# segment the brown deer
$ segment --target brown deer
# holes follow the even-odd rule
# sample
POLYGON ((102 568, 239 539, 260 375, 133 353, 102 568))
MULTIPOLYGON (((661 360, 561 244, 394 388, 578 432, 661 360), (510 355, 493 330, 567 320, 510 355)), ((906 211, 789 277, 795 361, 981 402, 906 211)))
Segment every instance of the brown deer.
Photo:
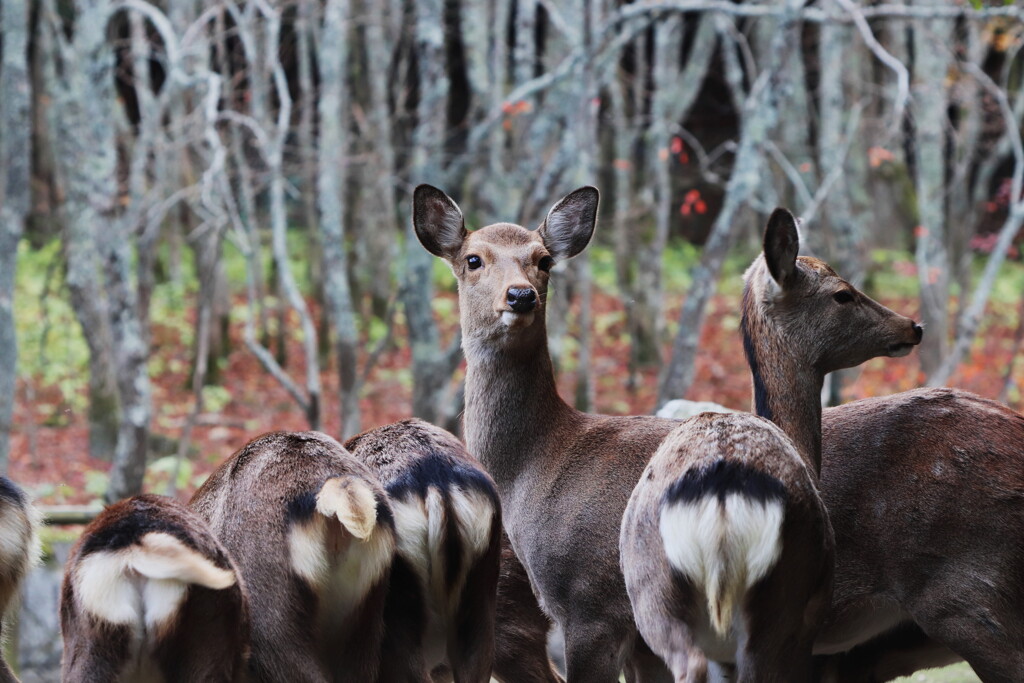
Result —
MULTIPOLYGON (((8 617, 13 610, 23 581, 29 570, 39 560, 40 548, 38 533, 40 515, 25 493, 7 477, 0 475, 0 640, 8 617)), ((0 654, 0 682, 17 682, 16 678, 5 660, 0 654)))
POLYGON ((230 557, 199 516, 174 500, 154 495, 140 495, 111 505, 89 524, 73 547, 66 566, 61 594, 60 613, 64 650, 61 679, 67 683, 92 683, 98 681, 244 681, 249 638, 249 626, 245 588, 230 557))
POLYGON ((541 610, 525 569, 513 551, 507 535, 503 534, 501 549, 501 571, 497 589, 497 602, 495 632, 495 660, 493 676, 502 683, 518 683, 524 681, 535 683, 564 683, 548 656, 548 635, 552 625, 550 618, 541 610))
MULTIPOLYGON (((871 648, 881 670, 903 674, 949 661, 948 649, 968 662, 984 682, 1024 681, 1024 446, 1024 417, 998 402, 953 389, 920 389, 882 397, 864 399, 824 411, 821 490, 833 524, 837 546, 836 582, 832 608, 815 647, 819 654, 841 653, 880 635, 871 648)), ((849 676, 838 680, 886 680, 866 675, 859 679, 849 676)))
POLYGON ((618 560, 619 524, 629 496, 649 458, 677 422, 647 416, 617 417, 585 414, 570 407, 558 396, 548 349, 544 317, 549 271, 554 262, 575 256, 588 244, 594 229, 598 203, 598 190, 586 186, 564 197, 550 211, 538 231, 500 222, 467 234, 458 205, 438 189, 421 184, 414 193, 413 220, 417 236, 428 251, 448 261, 458 281, 463 347, 467 360, 465 430, 468 450, 477 456, 494 479, 501 499, 504 527, 539 596, 542 609, 564 629, 568 681, 598 683, 617 680, 623 667, 631 680, 664 680, 669 673, 638 636, 618 560))
POLYGON ((453 434, 416 418, 369 430, 344 443, 353 456, 374 471, 389 496, 395 522, 397 548, 385 608, 385 632, 379 676, 381 681, 452 680, 462 683, 488 683, 494 660, 494 616, 500 557, 501 521, 499 498, 490 477, 453 434))
POLYGON ((321 432, 275 432, 255 438, 224 462, 196 493, 189 505, 204 518, 230 553, 248 587, 252 630, 251 677, 257 681, 376 681, 383 630, 383 608, 396 542, 392 511, 386 495, 373 473, 349 454, 338 442, 321 432))
POLYGON ((798 257, 799 239, 795 218, 785 209, 777 209, 767 222, 763 254, 746 273, 744 314, 745 346, 760 371, 756 383, 760 403, 776 405, 776 417, 785 432, 764 418, 746 414, 705 413, 684 422, 666 437, 637 484, 623 518, 620 551, 627 586, 641 634, 670 667, 678 681, 690 680, 693 644, 738 681, 806 681, 812 678, 812 646, 830 603, 834 548, 827 514, 816 485, 820 464, 820 403, 818 397, 803 397, 813 405, 802 406, 794 399, 810 366, 826 372, 859 364, 875 356, 903 356, 922 339, 922 327, 862 295, 820 260, 798 257))

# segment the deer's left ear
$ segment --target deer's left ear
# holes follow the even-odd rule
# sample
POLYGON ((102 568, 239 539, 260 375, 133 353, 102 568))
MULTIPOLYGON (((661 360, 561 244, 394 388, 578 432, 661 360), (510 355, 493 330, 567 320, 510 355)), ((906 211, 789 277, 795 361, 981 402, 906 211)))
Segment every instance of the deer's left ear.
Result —
POLYGON ((450 260, 457 254, 467 234, 462 213, 456 203, 442 191, 432 186, 423 184, 415 189, 413 199, 413 221, 415 233, 423 246, 432 254, 450 260))
POLYGON ((765 261, 773 279, 784 289, 796 269, 796 261, 799 250, 799 233, 796 220, 792 213, 783 208, 778 208, 773 211, 768 221, 765 232, 763 246, 765 261))
POLYGON ((548 251, 555 260, 559 261, 570 258, 578 254, 587 246, 595 229, 599 199, 599 192, 595 187, 584 186, 568 194, 552 207, 538 230, 548 251))

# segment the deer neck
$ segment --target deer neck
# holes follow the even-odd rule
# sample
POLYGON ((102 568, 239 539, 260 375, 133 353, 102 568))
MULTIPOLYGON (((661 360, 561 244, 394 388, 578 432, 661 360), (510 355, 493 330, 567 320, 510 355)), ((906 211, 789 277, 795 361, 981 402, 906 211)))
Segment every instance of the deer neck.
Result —
POLYGON ((786 433, 794 443, 805 462, 816 475, 820 475, 821 459, 821 419, 822 413, 820 396, 824 378, 822 373, 788 353, 783 340, 777 336, 764 333, 763 327, 755 334, 748 316, 744 315, 742 326, 744 348, 752 375, 754 411, 757 415, 773 422, 786 433))
POLYGON ((543 447, 564 421, 577 413, 558 396, 543 320, 538 320, 515 345, 469 336, 464 337, 463 346, 467 360, 465 420, 464 424, 467 447, 484 465, 494 478, 500 489, 509 485, 530 467, 531 461, 554 455, 555 449, 543 447))

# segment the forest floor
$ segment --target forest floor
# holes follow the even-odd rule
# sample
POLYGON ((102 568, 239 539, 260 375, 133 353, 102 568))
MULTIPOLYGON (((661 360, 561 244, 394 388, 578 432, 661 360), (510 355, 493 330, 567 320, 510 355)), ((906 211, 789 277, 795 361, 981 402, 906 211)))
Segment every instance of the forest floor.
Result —
MULTIPOLYGON (((309 428, 301 412, 285 390, 259 364, 241 341, 247 306, 239 294, 230 313, 230 352, 220 366, 221 383, 204 391, 205 410, 192 436, 188 456, 178 469, 177 486, 169 487, 177 444, 193 404, 190 382, 196 294, 190 287, 167 283, 157 288, 153 303, 151 374, 155 454, 146 476, 146 490, 187 497, 219 463, 256 435, 270 430, 309 428)), ((63 291, 30 266, 19 269, 16 305, 21 363, 12 440, 10 475, 46 504, 79 504, 98 501, 106 487, 109 463, 88 457, 87 398, 87 351, 63 291)), ((628 380, 629 337, 625 325, 625 303, 616 295, 611 251, 597 249, 593 258, 595 276, 591 367, 596 412, 612 414, 646 414, 655 410, 658 367, 643 368, 631 390, 628 380)), ((696 378, 686 398, 714 401, 731 408, 748 409, 751 386, 739 332, 740 275, 745 261, 728 265, 719 292, 711 302, 697 360, 696 378)), ((1012 353, 1024 267, 1013 263, 994 294, 976 344, 951 384, 993 398, 999 394, 1012 353)), ((371 373, 360 397, 364 429, 410 416, 412 378, 402 316, 398 314, 392 343, 371 373)), ((846 401, 919 387, 921 378, 915 353, 903 359, 874 359, 853 372, 843 394, 846 401)), ((908 273, 909 259, 885 254, 866 290, 900 313, 917 317, 916 279, 908 273)), ((441 269, 434 309, 444 341, 451 338, 458 326, 457 302, 450 273, 441 269)), ((687 284, 679 273, 689 273, 688 263, 667 264, 665 357, 687 284)), ((337 436, 339 425, 336 369, 326 364, 323 370, 323 430, 337 436)), ((576 378, 576 315, 571 315, 559 383, 563 397, 573 397, 576 378)), ((296 332, 287 342, 288 372, 300 379, 303 375, 301 344, 296 332)), ((381 334, 379 325, 366 331, 368 349, 381 334)), ((1024 363, 1016 364, 1015 386, 1024 386, 1024 363)), ((1020 411, 1022 404, 1019 390, 1010 393, 1010 405, 1020 411)), ((288 319, 287 328, 298 330, 296 319, 288 319)))

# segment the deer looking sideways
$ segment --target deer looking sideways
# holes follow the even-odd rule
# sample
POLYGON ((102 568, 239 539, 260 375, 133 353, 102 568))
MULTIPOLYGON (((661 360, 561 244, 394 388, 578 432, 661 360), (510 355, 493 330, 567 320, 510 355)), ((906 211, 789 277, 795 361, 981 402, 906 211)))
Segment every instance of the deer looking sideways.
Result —
POLYGON ((458 280, 463 343, 467 361, 465 426, 467 443, 495 479, 502 501, 505 527, 515 552, 524 565, 546 611, 565 631, 568 681, 614 681, 624 667, 630 680, 658 680, 666 677, 665 668, 638 635, 619 564, 618 543, 620 523, 629 495, 655 450, 678 422, 645 416, 615 417, 584 414, 569 407, 557 394, 546 338, 544 307, 550 269, 554 261, 573 257, 588 244, 594 229, 599 195, 594 188, 581 188, 557 202, 536 232, 504 222, 467 233, 459 207, 443 191, 420 185, 414 194, 413 219, 418 237, 428 251, 447 260, 458 280))
POLYGON ((754 371, 758 405, 773 407, 764 415, 705 413, 684 422, 666 437, 635 488, 623 520, 620 543, 622 568, 641 634, 670 667, 678 681, 688 680, 693 641, 708 659, 732 672, 728 681, 807 681, 812 679, 812 645, 830 604, 834 547, 828 516, 818 493, 817 481, 820 468, 820 400, 800 391, 805 377, 857 365, 876 356, 904 356, 922 339, 922 327, 859 293, 821 260, 798 256, 799 238, 795 220, 789 212, 778 208, 767 222, 763 255, 747 270, 744 297, 744 343, 754 371))

